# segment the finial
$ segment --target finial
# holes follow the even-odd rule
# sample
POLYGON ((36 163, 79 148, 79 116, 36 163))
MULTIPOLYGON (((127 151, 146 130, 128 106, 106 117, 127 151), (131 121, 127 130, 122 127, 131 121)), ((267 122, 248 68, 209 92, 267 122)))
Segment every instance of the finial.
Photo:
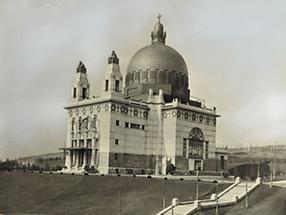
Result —
POLYGON ((158 14, 157 19, 158 17, 158 22, 160 23, 161 14, 158 14))

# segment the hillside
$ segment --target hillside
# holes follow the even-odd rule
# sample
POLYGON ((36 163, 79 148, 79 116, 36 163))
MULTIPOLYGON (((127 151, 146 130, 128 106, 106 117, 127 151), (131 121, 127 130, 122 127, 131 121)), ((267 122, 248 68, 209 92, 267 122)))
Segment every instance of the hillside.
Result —
MULTIPOLYGON (((109 176, 86 176, 28 173, 0 172, 0 213, 41 213, 50 214, 95 214, 108 215, 119 214, 119 205, 121 205, 121 214, 135 214, 140 215, 153 214, 162 208, 162 193, 166 198, 166 204, 169 205, 173 197, 177 197, 181 200, 195 199, 195 187, 196 182, 192 181, 168 180, 141 178, 109 176), (119 204, 119 189, 120 191, 121 200, 119 204)), ((205 198, 215 191, 215 183, 200 182, 200 196, 205 198)))

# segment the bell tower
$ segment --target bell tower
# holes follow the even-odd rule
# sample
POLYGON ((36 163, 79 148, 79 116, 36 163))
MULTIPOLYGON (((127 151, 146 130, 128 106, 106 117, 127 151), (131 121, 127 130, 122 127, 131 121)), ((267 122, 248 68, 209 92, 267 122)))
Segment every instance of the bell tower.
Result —
POLYGON ((103 95, 120 94, 122 94, 122 85, 123 79, 122 75, 120 71, 119 63, 119 59, 114 51, 112 51, 112 53, 110 57, 108 57, 108 63, 106 72, 103 85, 103 95))
POLYGON ((89 99, 90 91, 90 86, 87 77, 87 71, 85 65, 80 61, 76 70, 76 74, 72 85, 72 92, 71 101, 74 102, 78 102, 87 99, 89 99))

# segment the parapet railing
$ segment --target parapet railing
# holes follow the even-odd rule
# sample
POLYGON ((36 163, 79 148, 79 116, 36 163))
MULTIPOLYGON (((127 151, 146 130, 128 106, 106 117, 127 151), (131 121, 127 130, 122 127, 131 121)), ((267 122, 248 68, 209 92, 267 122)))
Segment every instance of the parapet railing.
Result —
MULTIPOLYGON (((239 184, 241 183, 241 179, 238 177, 237 179, 236 177, 235 183, 230 186, 217 195, 215 198, 206 199, 202 200, 188 201, 179 202, 175 205, 172 204, 155 215, 163 215, 170 211, 177 206, 180 205, 194 204, 196 206, 193 208, 189 210, 188 214, 192 214, 200 209, 205 208, 212 208, 216 206, 216 204, 202 205, 200 204, 202 203, 213 202, 213 204, 216 200, 216 198, 220 198, 239 184)), ((233 205, 236 204, 244 198, 245 198, 246 194, 247 193, 243 193, 242 195, 236 197, 233 201, 221 202, 219 204, 220 207, 223 206, 233 205)), ((253 186, 248 189, 247 195, 248 194, 256 189, 261 183, 261 178, 257 178, 254 186, 253 186)))

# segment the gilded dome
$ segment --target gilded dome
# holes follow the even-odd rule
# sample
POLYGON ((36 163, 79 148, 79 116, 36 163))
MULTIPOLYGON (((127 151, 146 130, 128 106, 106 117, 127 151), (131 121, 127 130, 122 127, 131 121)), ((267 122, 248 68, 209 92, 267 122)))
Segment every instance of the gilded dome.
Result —
POLYGON ((151 34, 152 44, 144 47, 135 53, 128 64, 126 76, 126 96, 131 97, 144 98, 144 96, 148 95, 149 89, 152 89, 155 94, 158 94, 159 90, 163 90, 165 100, 170 102, 173 98, 177 98, 183 101, 188 101, 189 97, 188 82, 188 72, 186 64, 182 56, 173 48, 165 44, 166 32, 164 32, 164 27, 160 22, 160 15, 151 34))

